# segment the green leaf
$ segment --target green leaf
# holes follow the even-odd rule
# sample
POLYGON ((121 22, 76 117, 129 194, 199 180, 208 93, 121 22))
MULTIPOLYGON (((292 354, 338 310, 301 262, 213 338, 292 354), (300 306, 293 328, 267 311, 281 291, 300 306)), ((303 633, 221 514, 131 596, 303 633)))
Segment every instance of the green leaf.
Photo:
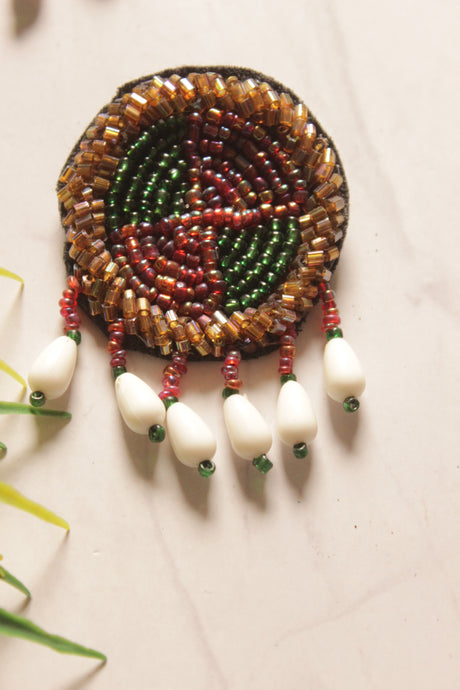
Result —
POLYGON ((23 279, 18 275, 4 268, 0 267, 0 276, 6 277, 20 282, 22 286, 24 283, 23 279))
POLYGON ((6 452, 7 450, 7 446, 2 442, 0 442, 0 452, 6 452))
POLYGON ((29 598, 31 597, 31 594, 27 587, 10 573, 4 568, 0 565, 0 580, 4 580, 8 584, 15 588, 24 594, 29 598))
POLYGON ((29 414, 39 416, 58 417, 56 418, 71 419, 71 413, 64 411, 45 408, 38 408, 22 403, 0 401, 0 414, 29 414))
POLYGON ((78 655, 107 661, 107 657, 102 653, 73 642, 65 638, 48 633, 30 621, 29 620, 0 608, 0 634, 26 639, 33 642, 47 646, 56 651, 61 653, 78 655))
POLYGON ((15 380, 22 386, 26 388, 27 385, 26 382, 21 375, 17 372, 4 361, 0 358, 0 369, 10 376, 15 380))
POLYGON ((70 527, 68 523, 62 518, 38 503, 31 500, 26 497, 10 485, 0 481, 0 500, 9 505, 30 513, 43 520, 69 531, 70 527))

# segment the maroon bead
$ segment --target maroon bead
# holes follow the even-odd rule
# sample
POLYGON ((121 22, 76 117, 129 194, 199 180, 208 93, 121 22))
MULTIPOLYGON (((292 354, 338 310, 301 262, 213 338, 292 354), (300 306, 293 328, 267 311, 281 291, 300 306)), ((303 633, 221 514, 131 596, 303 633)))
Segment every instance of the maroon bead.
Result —
POLYGON ((179 303, 180 303, 184 302, 187 298, 188 293, 187 290, 187 286, 185 282, 178 280, 176 284, 174 291, 174 299, 179 303))
POLYGON ((192 319, 197 320, 203 313, 203 306, 202 304, 198 302, 194 302, 191 306, 190 315, 192 319))

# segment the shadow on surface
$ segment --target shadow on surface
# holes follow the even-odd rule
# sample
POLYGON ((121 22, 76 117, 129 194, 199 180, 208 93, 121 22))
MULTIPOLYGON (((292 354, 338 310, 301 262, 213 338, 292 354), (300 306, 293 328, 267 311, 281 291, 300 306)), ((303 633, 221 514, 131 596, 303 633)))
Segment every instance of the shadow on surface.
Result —
POLYGON ((330 399, 328 399, 329 410, 331 422, 335 433, 345 447, 349 450, 353 448, 355 436, 358 430, 362 414, 361 410, 354 413, 349 413, 345 412, 342 406, 336 402, 330 399))
POLYGON ((80 678, 69 684, 64 686, 62 690, 82 690, 88 687, 88 683, 104 668, 107 662, 102 661, 97 663, 97 665, 89 671, 81 675, 80 678))
POLYGON ((310 477, 313 459, 312 456, 312 449, 309 445, 309 452, 307 458, 299 459, 294 456, 291 448, 287 446, 283 445, 281 451, 278 455, 281 455, 284 471, 289 484, 299 499, 304 498, 307 485, 310 477))
POLYGON ((16 37, 20 37, 32 27, 36 22, 39 15, 42 4, 42 0, 12 0, 13 24, 13 32, 16 37))

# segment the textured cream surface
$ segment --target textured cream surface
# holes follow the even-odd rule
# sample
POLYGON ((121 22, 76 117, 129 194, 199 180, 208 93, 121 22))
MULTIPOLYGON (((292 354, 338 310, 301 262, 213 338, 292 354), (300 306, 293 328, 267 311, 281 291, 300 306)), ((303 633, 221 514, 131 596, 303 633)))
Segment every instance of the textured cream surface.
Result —
MULTIPOLYGON (((26 607, 21 595, 0 582, 0 606, 27 616, 44 628, 105 652, 109 660, 104 668, 92 660, 63 656, 23 640, 0 638, 0 687, 10 690, 298 690, 457 690, 460 686, 459 395, 458 216, 459 3, 398 1, 244 2, 117 0, 34 0, 39 13, 28 29, 15 36, 12 7, 26 2, 0 2, 0 125, 1 265, 24 276, 25 288, 0 277, 0 356, 25 376, 39 351, 62 331, 57 302, 63 287, 62 238, 54 189, 59 169, 85 126, 123 81, 179 64, 243 64, 273 76, 295 90, 334 138, 344 164, 350 188, 352 220, 334 283, 345 335, 364 366, 368 383, 358 415, 349 416, 327 399, 322 386, 321 310, 311 314, 299 339, 295 372, 314 403, 320 428, 308 461, 296 460, 276 438, 275 415, 278 384, 276 354, 240 366, 245 391, 270 424, 275 438, 270 457, 275 466, 265 478, 233 453, 225 435, 222 413, 220 363, 192 364, 183 384, 183 401, 203 416, 218 438, 217 471, 208 482, 173 459, 167 440, 159 449, 123 426, 116 404, 104 338, 85 316, 76 375, 70 390, 55 405, 72 411, 72 422, 1 416, 0 435, 9 452, 0 462, 0 478, 69 520, 70 535, 0 503, 0 548, 4 566, 29 586, 34 597, 26 607)), ((128 358, 128 368, 158 390, 163 363, 135 352, 128 358)), ((1 399, 19 400, 19 386, 1 373, 1 399)))

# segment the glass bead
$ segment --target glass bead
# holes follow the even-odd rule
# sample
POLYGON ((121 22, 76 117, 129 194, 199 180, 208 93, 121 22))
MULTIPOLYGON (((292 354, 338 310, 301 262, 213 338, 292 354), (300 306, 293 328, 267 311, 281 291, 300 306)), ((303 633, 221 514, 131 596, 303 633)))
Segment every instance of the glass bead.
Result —
POLYGON ((344 408, 346 412, 352 413, 356 412, 359 408, 360 404, 358 399, 352 396, 348 396, 344 401, 343 404, 343 408, 344 408))
POLYGON ((222 397, 225 399, 235 394, 239 394, 239 390, 234 388, 225 387, 222 391, 222 397))
POLYGON ((150 441, 156 443, 162 442, 165 438, 165 430, 163 426, 156 424, 149 428, 148 436, 150 441))
POLYGON ((112 368, 112 374, 114 379, 118 378, 121 374, 126 373, 127 370, 125 366, 115 366, 113 367, 112 368))
POLYGON ((256 467, 262 474, 266 474, 273 467, 273 463, 269 460, 265 453, 253 459, 252 463, 254 467, 256 467))
POLYGON ((293 446, 293 453, 296 458, 301 459, 307 457, 308 453, 308 449, 306 444, 304 443, 298 443, 293 446))
POLYGON ((162 398, 164 406, 167 409, 172 405, 177 402, 178 402, 178 398, 176 396, 172 396, 168 393, 163 398, 161 392, 159 396, 161 398, 162 398))
POLYGON ((206 478, 210 477, 215 471, 216 467, 214 463, 210 460, 203 460, 198 466, 198 471, 200 475, 206 478))
POLYGON ((333 327, 328 329, 327 329, 325 334, 328 341, 334 338, 343 337, 343 333, 341 328, 337 327, 333 327))
POLYGON ((289 381, 296 381, 297 379, 295 374, 291 373, 286 373, 288 374, 283 374, 280 376, 280 380, 281 384, 283 384, 289 381))
POLYGON ((29 399, 31 406, 36 407, 40 407, 44 405, 46 401, 46 398, 44 393, 40 391, 35 391, 33 392, 32 392, 29 399))
POLYGON ((67 336, 73 339, 76 343, 78 346, 81 342, 81 333, 79 330, 73 329, 71 330, 67 330, 66 333, 67 336))

